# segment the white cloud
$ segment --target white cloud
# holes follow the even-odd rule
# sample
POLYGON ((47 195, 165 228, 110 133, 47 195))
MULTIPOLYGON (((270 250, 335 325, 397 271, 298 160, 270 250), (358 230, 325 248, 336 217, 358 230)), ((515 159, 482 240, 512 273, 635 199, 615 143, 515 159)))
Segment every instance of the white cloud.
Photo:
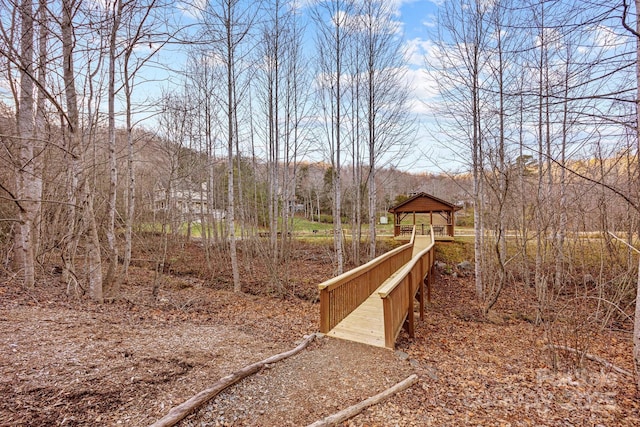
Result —
POLYGON ((416 38, 406 41, 404 47, 405 55, 405 59, 410 66, 419 67, 424 67, 427 62, 432 63, 440 63, 440 58, 452 56, 450 55, 443 55, 438 46, 431 40, 425 40, 421 38, 416 38))
POLYGON ((197 20, 201 18, 203 12, 207 6, 207 0, 178 0, 176 3, 176 8, 186 17, 197 20))
MULTIPOLYGON (((423 0, 381 0, 385 2, 385 5, 387 5, 393 10, 399 10, 403 5, 408 4, 414 3, 418 1, 425 1, 423 0)), ((358 2, 358 0, 356 0, 356 5, 358 2)))
POLYGON ((422 25, 427 28, 436 28, 437 26, 437 18, 434 14, 429 14, 426 19, 422 21, 422 25))
POLYGON ((405 58, 408 64, 414 66, 423 66, 425 63, 425 55, 429 47, 430 41, 426 41, 419 38, 408 40, 405 44, 405 58))
POLYGON ((433 108, 437 100, 439 92, 437 80, 423 68, 417 68, 415 69, 407 69, 404 75, 407 83, 411 89, 411 97, 410 101, 411 111, 418 115, 427 115, 435 113, 433 108))
POLYGON ((372 31, 378 34, 402 34, 403 24, 401 21, 390 19, 380 19, 374 16, 363 14, 361 15, 351 15, 347 17, 347 26, 357 31, 364 31, 370 27, 373 29, 372 31))
POLYGON ((623 45, 626 43, 626 39, 622 35, 617 33, 610 27, 603 25, 596 25, 592 30, 594 45, 605 48, 615 48, 623 45))
POLYGON ((90 8, 91 9, 96 8, 100 10, 104 10, 109 6, 110 2, 110 0, 91 0, 87 2, 90 8))

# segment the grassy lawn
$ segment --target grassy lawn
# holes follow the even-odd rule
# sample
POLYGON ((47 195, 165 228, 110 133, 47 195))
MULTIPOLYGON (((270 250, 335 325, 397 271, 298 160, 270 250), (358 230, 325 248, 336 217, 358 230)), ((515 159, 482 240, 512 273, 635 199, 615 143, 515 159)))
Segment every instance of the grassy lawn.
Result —
MULTIPOLYGON (((203 229, 202 228, 202 224, 198 223, 191 223, 191 236, 194 238, 201 238, 203 229)), ((183 223, 180 227, 180 234, 186 236, 188 228, 187 223, 183 223)), ((223 229, 224 223, 222 222, 217 223, 218 229, 218 233, 224 233, 223 229)), ((236 235, 239 235, 239 228, 236 224, 236 235)), ((210 224, 208 229, 212 232, 213 228, 210 224)))
MULTIPOLYGON (((298 236, 319 237, 326 237, 332 235, 333 223, 329 223, 312 221, 302 217, 295 217, 293 220, 293 233, 298 236)), ((460 239, 464 241, 470 240, 473 241, 473 228, 456 227, 456 240, 460 239)), ((388 235, 393 235, 393 224, 391 218, 388 224, 376 224, 376 229, 377 235, 383 236, 388 235)), ((199 239, 202 235, 202 225, 195 222, 191 224, 191 236, 199 239)), ((145 226, 145 231, 155 231, 159 232, 162 228, 159 224, 154 227, 151 223, 145 226)), ((351 235, 351 228, 349 223, 343 223, 342 228, 347 235, 351 235)), ((369 225, 365 223, 361 228, 363 237, 367 235, 369 229, 369 225)), ((183 236, 187 234, 187 224, 183 223, 180 228, 180 232, 183 236)), ((223 232, 224 223, 220 221, 218 231, 223 232)), ((236 236, 240 235, 239 225, 236 225, 236 236)), ((260 231, 264 232, 269 229, 261 227, 260 231)))
MULTIPOLYGON (((295 217, 293 224, 293 230, 296 234, 300 234, 307 235, 305 234, 320 236, 330 234, 331 230, 333 230, 333 223, 312 222, 305 218, 295 217)), ((393 224, 377 224, 376 226, 377 234, 393 234, 393 224)), ((342 227, 347 234, 351 234, 350 224, 343 224, 342 227)), ((362 229, 363 236, 368 232, 369 226, 368 224, 362 224, 361 230, 362 229)))
MULTIPOLYGON (((324 237, 332 235, 333 223, 328 223, 311 221, 305 218, 299 217, 293 218, 293 234, 314 237, 324 237)), ((376 224, 377 234, 384 235, 393 234, 393 225, 389 224, 384 225, 376 224)), ((191 225, 191 236, 199 239, 202 235, 202 224, 193 222, 191 225)), ((180 228, 180 232, 183 236, 187 234, 187 223, 183 223, 180 228)), ((159 232, 161 228, 160 224, 155 227, 148 225, 145 229, 159 232)), ((351 234, 350 224, 343 224, 342 227, 346 234, 351 234)), ((368 224, 362 224, 362 234, 365 235, 368 233, 368 224)), ((219 223, 219 232, 223 232, 224 223, 219 223)), ((236 225, 236 235, 240 235, 240 230, 239 225, 236 225)), ((269 230, 266 228, 261 228, 260 231, 264 232, 269 230)))

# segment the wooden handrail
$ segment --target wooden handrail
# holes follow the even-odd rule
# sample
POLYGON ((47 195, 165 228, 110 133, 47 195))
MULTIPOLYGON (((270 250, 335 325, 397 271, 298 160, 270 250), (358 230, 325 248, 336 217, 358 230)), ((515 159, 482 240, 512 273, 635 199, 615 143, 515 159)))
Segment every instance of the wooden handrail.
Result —
MULTIPOLYGON (((434 260, 435 235, 433 227, 430 228, 431 243, 413 257, 413 252, 415 245, 416 228, 414 225, 410 242, 380 256, 359 267, 353 269, 318 285, 320 292, 320 331, 327 333, 359 306, 380 287, 377 294, 382 300, 383 306, 385 347, 394 348, 395 341, 403 325, 408 326, 409 335, 413 337, 414 319, 413 301, 423 284, 423 279, 428 275, 427 300, 430 296, 430 286, 434 260)), ((420 295, 420 316, 424 314, 424 291, 420 295)))
POLYGON ((382 288, 378 291, 378 295, 382 298, 386 298, 390 292, 392 292, 394 288, 398 286, 404 277, 411 271, 414 266, 427 252, 431 251, 435 244, 433 228, 431 228, 431 237, 432 241, 430 245, 424 249, 414 257, 410 262, 406 264, 393 280, 391 280, 382 288))
POLYGON ((378 294, 383 301, 385 347, 393 348, 397 336, 405 321, 408 320, 409 334, 413 336, 413 300, 417 292, 421 287, 425 274, 430 274, 435 259, 433 249, 435 245, 434 232, 431 227, 431 244, 420 252, 406 265, 399 271, 397 275, 378 291, 378 294))
POLYGON ((371 295, 392 273, 396 271, 411 258, 415 237, 415 228, 414 226, 410 242, 384 254, 362 265, 318 285, 320 293, 320 332, 327 333, 371 295))
POLYGON ((383 254, 364 264, 325 281, 318 285, 319 290, 329 289, 330 290, 334 289, 350 279, 365 273, 381 263, 408 248, 413 248, 413 235, 410 242, 383 254))

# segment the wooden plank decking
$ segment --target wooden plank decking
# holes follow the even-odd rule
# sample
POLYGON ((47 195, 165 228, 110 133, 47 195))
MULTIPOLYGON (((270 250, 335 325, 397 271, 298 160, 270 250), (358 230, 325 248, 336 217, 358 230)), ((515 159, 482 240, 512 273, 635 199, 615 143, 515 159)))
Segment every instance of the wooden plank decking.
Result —
MULTIPOLYGON (((385 347, 384 325, 383 304, 382 300, 378 294, 378 290, 385 286, 388 281, 395 277, 402 268, 402 267, 395 272, 358 307, 350 314, 333 328, 327 335, 333 337, 363 343, 369 345, 380 347, 385 347)), ((414 257, 431 243, 431 236, 416 236, 413 251, 412 257, 414 257)))
POLYGON ((412 258, 414 257, 423 250, 428 247, 431 243, 431 236, 429 235, 416 235, 414 241, 413 251, 412 254, 412 258))
POLYGON ((384 286, 388 280, 397 275, 396 271, 357 308, 330 331, 327 335, 333 337, 362 343, 379 347, 385 347, 383 304, 382 300, 378 294, 378 290, 384 286))

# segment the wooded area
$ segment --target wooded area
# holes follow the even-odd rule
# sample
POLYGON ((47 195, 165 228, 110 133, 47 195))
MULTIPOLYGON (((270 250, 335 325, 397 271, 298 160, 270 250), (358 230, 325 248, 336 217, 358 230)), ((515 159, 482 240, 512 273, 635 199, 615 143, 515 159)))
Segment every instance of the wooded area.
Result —
POLYGON ((440 128, 470 154, 469 166, 473 177, 476 294, 485 302, 485 313, 495 304, 506 284, 515 278, 535 288, 539 304, 536 319, 551 328, 558 296, 572 288, 596 281, 603 304, 593 316, 608 319, 628 312, 636 299, 634 343, 638 388, 640 381, 640 298, 635 298, 640 285, 637 255, 632 248, 637 242, 640 212, 638 99, 640 74, 638 30, 637 5, 632 15, 627 1, 601 7, 592 1, 538 2, 514 10, 512 2, 502 1, 490 7, 465 0, 445 4, 438 25, 439 40, 428 59, 431 72, 438 76, 439 93, 442 98, 440 128), (603 238, 596 255, 585 236, 597 230, 603 238), (599 258, 602 266, 595 276, 585 268, 591 255, 599 258), (593 214, 599 219, 589 227, 584 219, 593 214))
MULTIPOLYGON (((96 302, 117 295, 118 284, 130 266, 133 229, 177 233, 186 222, 188 237, 195 220, 200 224, 205 250, 220 245, 233 263, 234 290, 241 290, 237 261, 237 240, 257 235, 258 229, 267 229, 271 240, 268 248, 276 273, 288 250, 290 233, 294 214, 304 209, 317 220, 321 214, 333 217, 337 272, 344 268, 342 224, 349 217, 358 242, 365 217, 369 223, 370 258, 375 255, 375 221, 389 203, 378 199, 376 170, 396 160, 409 144, 412 130, 407 101, 408 88, 402 77, 401 39, 391 28, 393 11, 382 1, 320 3, 306 18, 299 15, 293 2, 263 3, 233 0, 191 6, 194 24, 173 23, 177 10, 171 5, 152 1, 116 1, 103 6, 83 1, 2 3, 2 28, 3 78, 13 96, 4 103, 2 133, 6 166, 2 181, 6 238, 17 243, 8 249, 12 265, 30 288, 36 281, 36 264, 55 246, 68 287, 86 289, 96 302), (185 61, 177 85, 154 84, 149 74, 178 42, 185 61), (303 52, 304 30, 309 23, 315 23, 318 53, 303 52), (310 176, 309 152, 321 150, 319 172, 320 182, 310 176), (356 76, 341 88, 342 74, 356 76), (84 272, 78 271, 78 259, 84 259, 84 272), (314 73, 327 76, 328 80, 314 80, 314 73), (60 9, 63 21, 52 19, 60 9), (306 66, 312 58, 318 67, 306 66), (351 201, 341 202, 344 192, 351 201), (333 28, 345 28, 334 35, 333 28)), ((352 249, 356 264, 360 262, 360 246, 354 243, 352 249)))
MULTIPOLYGON (((389 208, 422 192, 463 207, 448 228, 473 233, 472 279, 481 319, 492 319, 505 292, 533 291, 534 303, 523 316, 539 329, 552 366, 567 348, 598 358, 589 348, 598 333, 623 330, 634 361, 635 384, 640 391, 640 146, 640 0, 617 0, 604 4, 589 0, 474 1, 448 0, 439 5, 428 39, 405 41, 398 20, 398 4, 382 0, 323 0, 309 3, 296 0, 217 0, 178 3, 159 0, 0 0, 0 278, 9 295, 61 288, 64 292, 50 294, 89 308, 129 303, 141 282, 138 267, 150 274, 148 304, 158 304, 177 274, 192 275, 212 289, 317 303, 312 284, 301 282, 297 269, 324 269, 331 278, 396 246, 386 235, 389 208), (434 171, 415 171, 412 161, 433 155, 434 171), (423 72, 432 86, 416 88, 410 76, 423 72), (445 156, 456 161, 457 170, 437 170, 445 156), (321 247, 303 262, 299 258, 308 244, 321 247), (408 59, 417 54, 425 67, 418 69, 408 59)), ((439 255, 444 263, 453 243, 439 255)))

